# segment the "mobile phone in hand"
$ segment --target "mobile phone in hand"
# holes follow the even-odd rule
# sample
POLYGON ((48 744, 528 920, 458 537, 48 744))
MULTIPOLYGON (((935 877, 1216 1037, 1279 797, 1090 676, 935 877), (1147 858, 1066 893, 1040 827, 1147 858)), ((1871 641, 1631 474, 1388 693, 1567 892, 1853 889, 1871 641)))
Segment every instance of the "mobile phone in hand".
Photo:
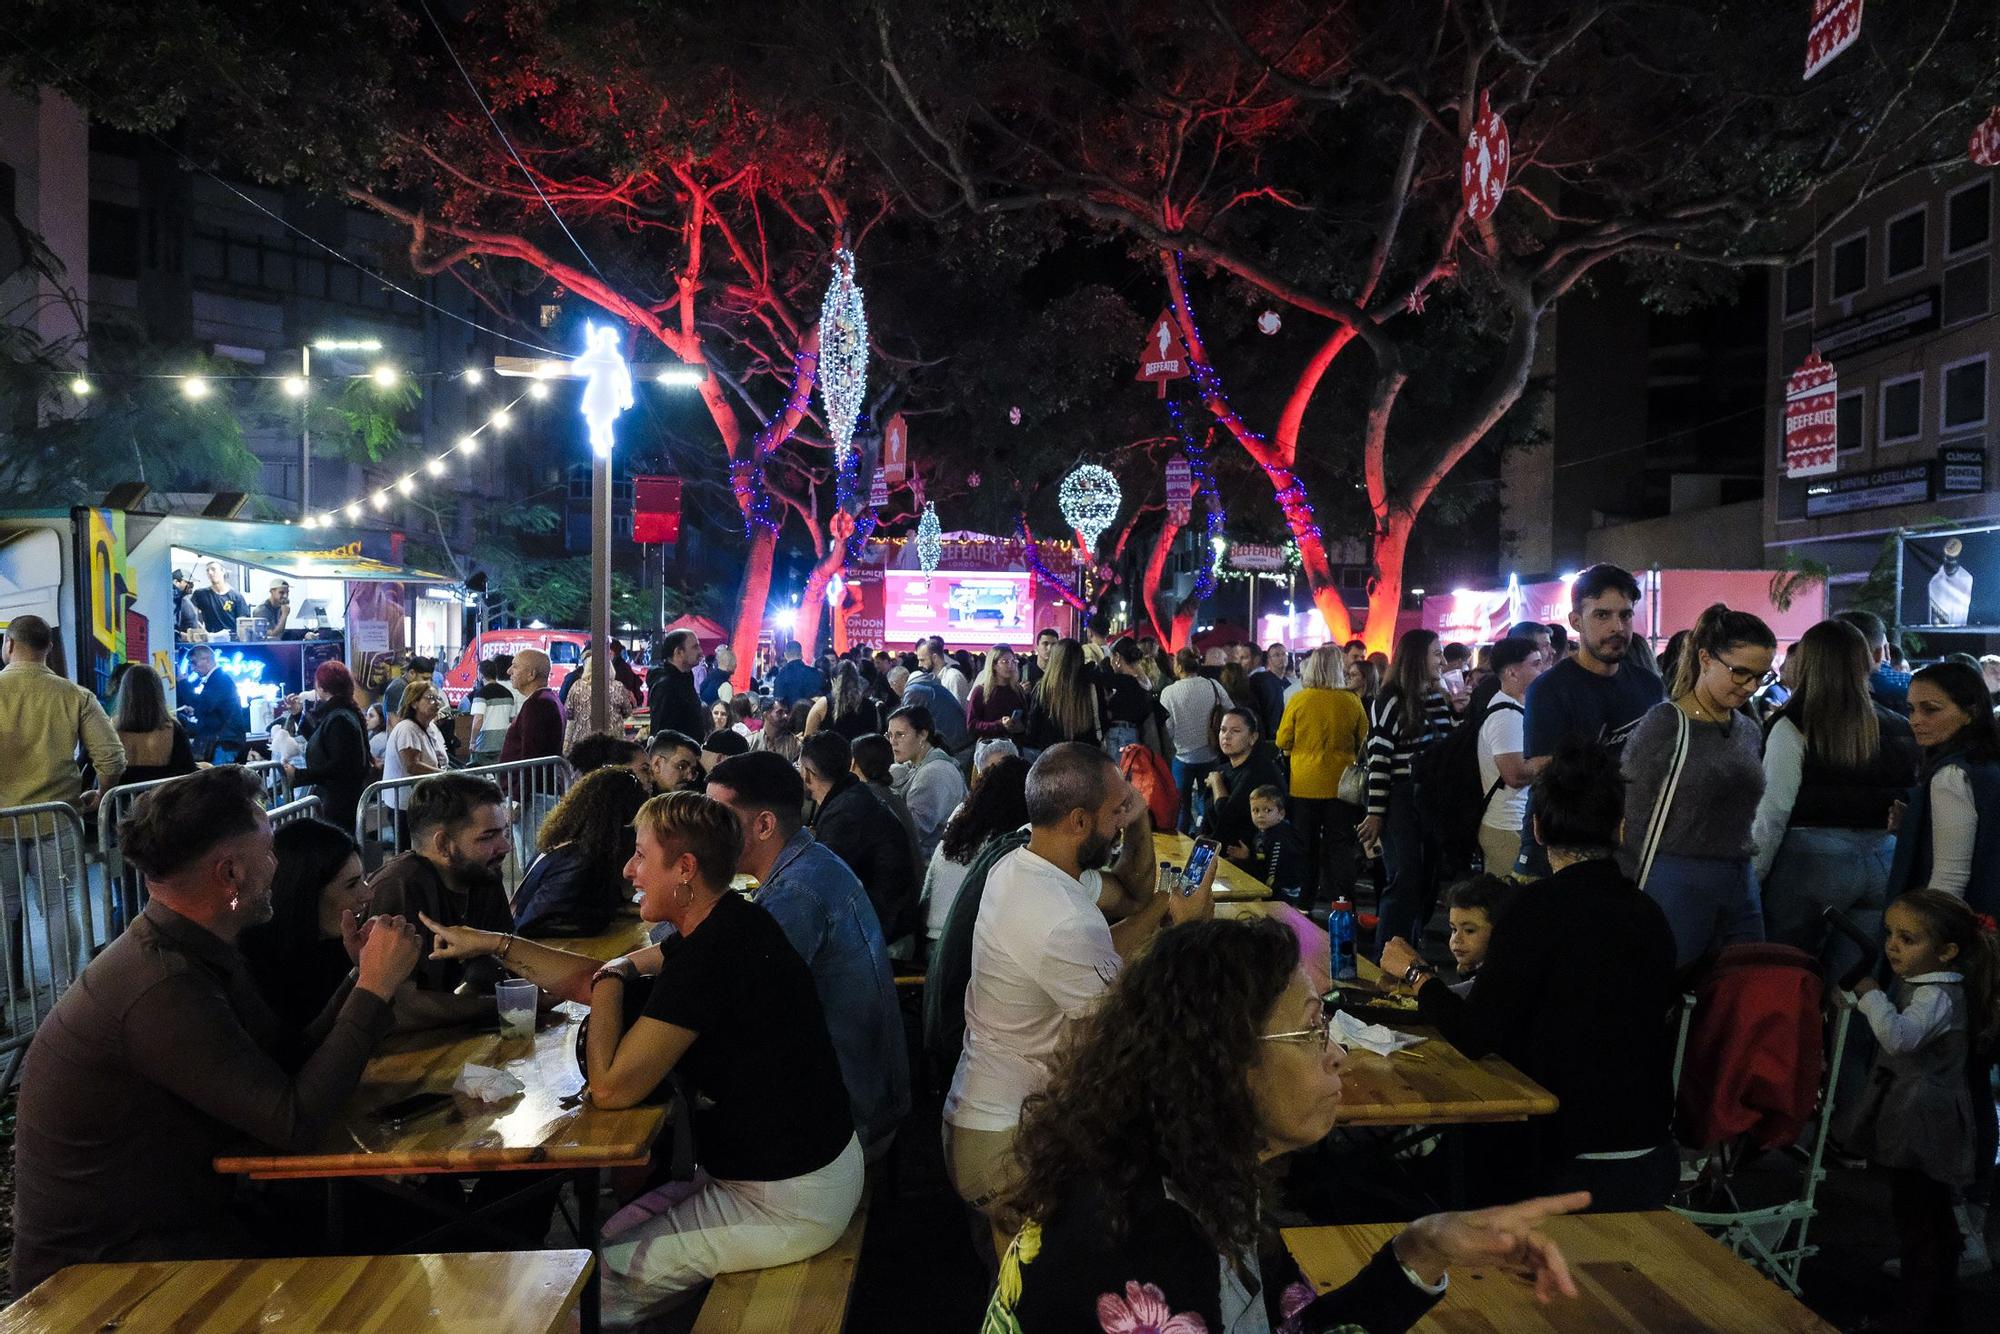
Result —
POLYGON ((1187 862, 1181 874, 1180 894, 1184 897, 1192 896, 1199 888, 1218 851, 1219 845, 1214 838, 1203 837, 1196 840, 1187 862))

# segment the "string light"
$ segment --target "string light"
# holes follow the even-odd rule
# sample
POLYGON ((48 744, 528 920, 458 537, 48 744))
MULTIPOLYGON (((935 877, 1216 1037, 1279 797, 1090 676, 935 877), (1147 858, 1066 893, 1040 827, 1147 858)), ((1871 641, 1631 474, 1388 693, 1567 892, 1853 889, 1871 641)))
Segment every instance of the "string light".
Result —
POLYGON ((546 384, 538 380, 529 385, 527 392, 529 397, 537 401, 542 401, 548 399, 550 390, 546 384))
POLYGON ((439 477, 444 475, 446 468, 442 457, 434 457, 425 464, 425 472, 432 477, 439 477))
POLYGON ((210 391, 210 387, 205 379, 197 376, 190 376, 183 380, 181 384, 182 393, 190 400, 200 400, 206 397, 210 391))
POLYGON ((297 399, 303 397, 308 393, 308 383, 304 377, 295 375, 285 377, 282 383, 283 392, 289 397, 297 399))
MULTIPOLYGON (((1208 462, 1206 443, 1197 439, 1186 421, 1178 397, 1169 397, 1165 402, 1168 414, 1188 458, 1192 488, 1204 507, 1204 530, 1201 539, 1211 547, 1221 539, 1226 517, 1219 490, 1208 462)), ((1197 567, 1191 595, 1196 602, 1205 601, 1213 594, 1216 574, 1214 563, 1204 561, 1197 567)))
POLYGON ((468 435, 461 438, 457 445, 458 451, 469 456, 477 453, 481 444, 475 435, 468 435))
POLYGON ((370 498, 370 503, 375 510, 380 511, 386 508, 388 501, 388 492, 384 490, 377 490, 370 498))
POLYGON ((468 386, 477 387, 483 383, 484 375, 483 371, 475 366, 467 369, 462 373, 461 379, 468 386))
POLYGON ((854 282, 855 259, 851 251, 840 247, 833 255, 833 276, 823 300, 820 329, 820 392, 837 455, 843 460, 852 448, 852 439, 865 391, 868 338, 862 289, 854 282))
POLYGON ((412 494, 414 490, 414 477, 406 474, 396 484, 396 489, 398 493, 406 497, 412 494))
POLYGON ((1023 547, 1024 562, 1034 580, 1050 585, 1062 602, 1079 611, 1087 610, 1087 601, 1062 578, 1049 568, 1041 558, 1036 540, 1027 526, 1026 514, 1022 513, 1016 517, 1023 547))
POLYGON ((1063 479, 1059 493, 1059 503, 1065 520, 1082 535, 1086 552, 1093 551, 1097 540, 1115 521, 1123 498, 1116 478, 1107 470, 1093 463, 1080 466, 1063 479))
POLYGON ((79 375, 72 379, 69 386, 72 393, 79 397, 88 396, 93 390, 91 383, 84 377, 79 375))
POLYGON ((399 373, 393 366, 381 365, 374 368, 369 375, 376 387, 383 389, 393 388, 399 381, 399 373))
POLYGON ((503 408, 495 411, 489 419, 488 425, 496 431, 503 431, 511 425, 512 418, 510 413, 507 409, 503 408))

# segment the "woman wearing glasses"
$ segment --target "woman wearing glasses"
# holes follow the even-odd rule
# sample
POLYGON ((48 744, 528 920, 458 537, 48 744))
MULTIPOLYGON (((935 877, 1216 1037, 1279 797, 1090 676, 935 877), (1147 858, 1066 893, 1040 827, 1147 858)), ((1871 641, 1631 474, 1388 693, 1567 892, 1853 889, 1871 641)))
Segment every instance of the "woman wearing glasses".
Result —
POLYGON ((1761 900, 1753 869, 1752 825, 1764 788, 1760 728, 1743 709, 1756 691, 1773 679, 1776 638, 1761 618, 1714 603, 1700 615, 1677 659, 1667 699, 1644 715, 1624 747, 1622 766, 1627 785, 1620 868, 1663 907, 1675 936, 1677 966, 1683 966, 1715 946, 1765 939, 1761 900))
POLYGON ((1007 1251, 984 1329, 1030 1333, 1081 1330, 1323 1330, 1356 1325, 1380 1334, 1408 1329, 1439 1300, 1448 1264, 1504 1266, 1532 1279, 1544 1300, 1575 1292, 1560 1251, 1534 1230, 1542 1220, 1589 1203, 1581 1193, 1470 1213, 1433 1215, 1412 1223, 1342 1287, 1320 1296, 1290 1258, 1262 1209, 1269 1161, 1322 1140, 1334 1124, 1340 1100, 1342 1050, 1329 1044, 1325 1017, 1300 965, 1298 938, 1278 921, 1203 921, 1169 929, 1124 968, 1097 1006, 1071 1023, 1046 1090, 1027 1099, 1016 1148, 1023 1173, 1009 1200, 1029 1220, 1007 1251))

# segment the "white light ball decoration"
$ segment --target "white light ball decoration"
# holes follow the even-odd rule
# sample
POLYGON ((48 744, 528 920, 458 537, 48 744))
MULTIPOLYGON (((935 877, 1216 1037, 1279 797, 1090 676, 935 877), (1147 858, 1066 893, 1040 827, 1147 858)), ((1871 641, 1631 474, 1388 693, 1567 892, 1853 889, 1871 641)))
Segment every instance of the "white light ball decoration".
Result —
POLYGON ((927 579, 936 571, 942 552, 942 533, 934 502, 927 501, 916 531, 916 542, 919 561, 927 579))
POLYGON ((1061 511, 1066 521, 1083 536, 1087 550, 1094 550, 1096 541, 1114 523, 1122 501, 1122 494, 1116 479, 1108 470, 1092 463, 1077 468, 1063 480, 1059 494, 1061 511))
POLYGON ((1275 310, 1267 309, 1258 317, 1257 326, 1262 333, 1268 336, 1277 334, 1282 326, 1281 318, 1275 310))
POLYGON ((848 249, 837 249, 833 258, 833 277, 824 296, 821 315, 818 379, 821 399, 838 457, 844 458, 852 446, 852 438, 865 393, 868 337, 862 291, 854 281, 855 258, 848 249))

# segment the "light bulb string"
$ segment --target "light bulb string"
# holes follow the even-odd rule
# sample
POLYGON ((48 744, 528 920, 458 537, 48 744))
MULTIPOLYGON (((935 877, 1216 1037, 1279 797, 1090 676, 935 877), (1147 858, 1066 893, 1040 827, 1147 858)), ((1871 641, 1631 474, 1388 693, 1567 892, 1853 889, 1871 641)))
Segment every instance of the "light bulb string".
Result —
POLYGON ((496 432, 507 424, 507 415, 524 400, 530 397, 534 386, 530 386, 501 407, 451 446, 433 455, 392 482, 387 482, 367 494, 327 508, 305 518, 303 527, 314 528, 331 526, 344 517, 350 521, 361 519, 367 511, 382 512, 395 497, 411 498, 424 479, 441 475, 445 465, 454 455, 475 453, 478 448, 477 440, 490 429, 496 432))

